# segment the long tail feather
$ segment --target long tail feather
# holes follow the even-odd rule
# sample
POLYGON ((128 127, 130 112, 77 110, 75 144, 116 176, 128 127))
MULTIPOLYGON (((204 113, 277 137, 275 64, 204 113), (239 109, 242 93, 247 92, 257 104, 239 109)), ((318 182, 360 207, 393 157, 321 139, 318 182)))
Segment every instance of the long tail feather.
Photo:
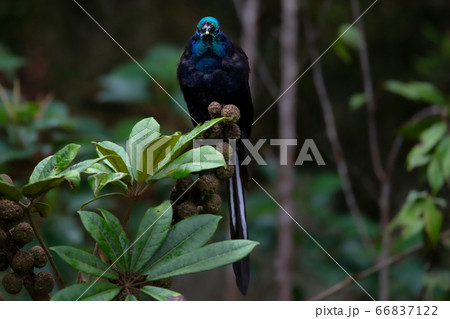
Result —
MULTIPOLYGON (((230 225, 231 239, 248 239, 248 235, 246 215, 245 196, 242 180, 240 163, 238 153, 239 153, 235 148, 234 153, 236 166, 234 177, 231 177, 228 183, 229 193, 229 203, 230 225)), ((233 269, 235 274, 237 286, 243 295, 245 295, 248 288, 250 276, 250 269, 249 256, 246 257, 234 263, 233 264, 233 269)))

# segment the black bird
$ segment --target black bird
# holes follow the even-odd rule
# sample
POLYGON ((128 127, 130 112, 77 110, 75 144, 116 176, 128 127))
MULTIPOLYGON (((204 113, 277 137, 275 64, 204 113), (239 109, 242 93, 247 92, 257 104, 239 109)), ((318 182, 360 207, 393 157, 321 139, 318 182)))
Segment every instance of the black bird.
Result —
MULTIPOLYGON (((189 41, 181 57, 177 71, 177 77, 191 116, 195 125, 209 120, 208 105, 214 101, 224 104, 234 104, 240 109, 241 117, 237 123, 241 130, 241 139, 249 138, 253 117, 253 106, 248 82, 250 69, 247 56, 241 48, 230 40, 220 29, 218 20, 212 17, 205 17, 198 23, 196 31, 189 41)), ((249 176, 247 169, 238 165, 247 152, 242 142, 238 141, 234 154, 237 164, 234 176, 228 181, 229 196, 230 230, 232 239, 248 239, 243 181, 247 184, 249 176)), ((242 294, 246 294, 248 288, 250 273, 249 256, 233 264, 237 285, 242 294)))

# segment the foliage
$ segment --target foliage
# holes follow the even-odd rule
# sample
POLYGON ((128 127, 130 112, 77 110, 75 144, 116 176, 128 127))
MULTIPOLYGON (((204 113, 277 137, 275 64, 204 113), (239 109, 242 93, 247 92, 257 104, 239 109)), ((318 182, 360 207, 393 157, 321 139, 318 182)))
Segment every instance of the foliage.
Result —
POLYGON ((170 202, 166 201, 157 207, 147 210, 141 221, 135 241, 131 245, 117 218, 106 210, 100 210, 103 217, 93 212, 83 211, 79 212, 83 225, 111 261, 111 265, 104 262, 97 257, 75 248, 66 246, 60 246, 52 248, 59 256, 73 267, 88 274, 101 278, 109 279, 112 283, 102 282, 96 280, 89 284, 77 284, 66 288, 55 294, 52 300, 112 300, 117 297, 122 301, 132 296, 138 299, 140 294, 146 294, 157 300, 168 300, 183 299, 180 294, 165 288, 155 286, 158 280, 166 279, 174 276, 209 270, 229 264, 246 256, 256 246, 256 242, 245 240, 229 240, 215 243, 204 246, 214 233, 221 217, 207 214, 187 218, 172 226, 172 208, 170 202))
MULTIPOLYGON (((172 204, 166 200, 160 206, 147 210, 140 223, 135 240, 130 244, 123 227, 129 219, 122 221, 106 210, 100 209, 102 216, 88 211, 79 211, 83 225, 107 257, 103 260, 82 250, 69 246, 58 246, 51 249, 74 268, 99 279, 91 283, 81 283, 65 288, 54 295, 53 300, 137 300, 140 292, 158 300, 182 300, 182 295, 159 286, 162 280, 175 276, 204 271, 230 264, 246 256, 256 246, 256 242, 245 240, 229 240, 205 245, 215 232, 220 217, 206 214, 191 217, 172 225, 172 204), (113 283, 97 281, 102 278, 110 279, 113 283)), ((88 182, 96 196, 91 202, 99 198, 100 191, 109 184, 116 185, 124 196, 136 202, 149 186, 162 179, 185 177, 191 173, 224 166, 225 162, 222 154, 209 145, 187 150, 195 138, 225 118, 219 118, 198 126, 183 136, 179 131, 169 136, 160 134, 160 125, 151 117, 138 122, 131 131, 126 149, 110 141, 94 142, 99 157, 71 165, 81 146, 76 144, 70 144, 39 162, 29 177, 29 182, 20 189, 0 176, 0 196, 14 201, 26 211, 31 224, 31 213, 38 212, 42 218, 49 216, 50 208, 43 200, 47 192, 60 186, 65 180, 73 191, 80 187, 82 173, 89 174, 88 182)), ((117 195, 109 193, 102 196, 117 195)), ((47 250, 45 243, 40 243, 47 250)))
MULTIPOLYGON (((197 126, 190 133, 182 135, 179 131, 169 136, 160 134, 160 125, 152 117, 140 121, 133 127, 129 137, 126 150, 121 146, 108 141, 94 142, 97 150, 99 160, 106 156, 102 163, 96 164, 86 169, 86 173, 91 174, 88 181, 96 197, 104 187, 109 184, 115 185, 123 195, 136 199, 143 194, 148 187, 159 180, 170 178, 179 179, 192 173, 224 166, 225 162, 222 154, 210 146, 204 146, 184 152, 200 134, 215 124, 224 120, 224 118, 219 118, 197 126)), ((101 196, 115 195, 115 193, 109 193, 101 196)))
MULTIPOLYGON (((400 227, 402 231, 402 236, 404 240, 424 231, 429 242, 432 246, 436 246, 440 240, 443 221, 443 210, 447 205, 446 201, 436 196, 446 183, 449 187, 448 181, 450 177, 450 134, 447 124, 449 118, 445 117, 422 129, 419 135, 420 142, 411 149, 408 154, 406 159, 408 171, 417 168, 423 169, 426 173, 427 180, 431 190, 431 195, 426 191, 419 192, 414 190, 410 191, 404 205, 399 213, 391 223, 391 230, 400 227)), ((391 80, 386 83, 386 89, 391 92, 397 94, 414 101, 422 101, 444 105, 446 101, 443 94, 430 83, 418 82, 403 83, 398 81, 391 80)))

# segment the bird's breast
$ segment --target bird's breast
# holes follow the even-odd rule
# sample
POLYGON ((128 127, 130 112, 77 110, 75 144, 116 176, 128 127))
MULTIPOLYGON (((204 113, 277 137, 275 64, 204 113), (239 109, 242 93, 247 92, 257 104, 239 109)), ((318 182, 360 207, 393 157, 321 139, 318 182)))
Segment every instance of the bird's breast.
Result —
POLYGON ((221 67, 221 60, 214 57, 206 56, 204 57, 198 58, 196 62, 195 63, 195 68, 196 70, 205 74, 209 74, 221 67))

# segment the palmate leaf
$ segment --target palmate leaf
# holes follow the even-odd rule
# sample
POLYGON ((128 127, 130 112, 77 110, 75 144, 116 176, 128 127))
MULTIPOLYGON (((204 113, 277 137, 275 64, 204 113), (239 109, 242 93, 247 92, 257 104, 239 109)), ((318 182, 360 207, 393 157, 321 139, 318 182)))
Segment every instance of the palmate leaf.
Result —
POLYGON ((211 244, 174 258, 167 261, 162 261, 153 265, 143 274, 147 276, 147 280, 154 280, 166 278, 174 276, 187 274, 209 270, 230 264, 247 256, 258 243, 253 241, 245 240, 229 240, 211 244))
POLYGON ((120 290, 114 284, 105 282, 96 282, 94 283, 88 283, 76 284, 58 291, 51 299, 53 301, 77 301, 75 300, 84 301, 108 301, 112 300, 119 294, 120 290))
POLYGON ((177 292, 168 289, 152 286, 145 286, 141 288, 141 291, 145 293, 155 299, 159 301, 181 301, 185 300, 184 296, 177 292))
POLYGON ((51 247, 50 249, 56 252, 63 260, 69 264, 74 268, 81 271, 98 277, 102 277, 110 279, 118 279, 118 273, 111 269, 109 265, 105 263, 98 258, 93 255, 86 252, 82 250, 67 246, 57 246, 55 247, 51 247))
POLYGON ((221 216, 206 214, 202 214, 187 218, 179 222, 172 227, 163 244, 162 245, 148 263, 150 265, 157 263, 165 259, 171 259, 191 251, 204 245, 213 235, 221 218, 221 216))
POLYGON ((133 246, 133 252, 131 262, 131 268, 134 272, 140 270, 149 260, 164 241, 169 230, 172 219, 172 213, 173 215, 172 207, 169 201, 165 201, 159 206, 154 208, 150 208, 145 214, 141 221, 136 238, 136 242, 133 246))
POLYGON ((128 253, 124 253, 122 244, 123 244, 119 238, 122 229, 114 229, 101 217, 95 213, 87 211, 79 211, 82 222, 84 226, 89 233, 113 262, 115 262, 120 271, 126 271, 128 268, 128 253))
POLYGON ((155 175, 149 177, 149 181, 154 181, 166 178, 171 178, 178 179, 186 176, 194 172, 221 167, 226 165, 223 155, 210 145, 193 149, 188 151, 177 158, 158 171, 157 171, 155 175))

